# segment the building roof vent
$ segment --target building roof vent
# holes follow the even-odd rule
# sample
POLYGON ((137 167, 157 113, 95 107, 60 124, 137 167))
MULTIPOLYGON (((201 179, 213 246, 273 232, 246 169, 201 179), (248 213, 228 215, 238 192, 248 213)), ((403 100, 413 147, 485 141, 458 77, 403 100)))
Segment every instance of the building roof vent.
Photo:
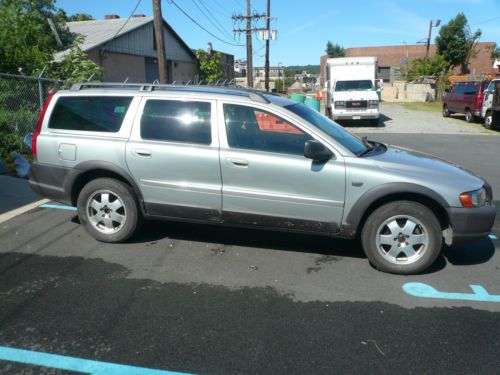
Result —
POLYGON ((111 15, 105 15, 105 20, 119 19, 121 17, 118 15, 115 14, 111 15))

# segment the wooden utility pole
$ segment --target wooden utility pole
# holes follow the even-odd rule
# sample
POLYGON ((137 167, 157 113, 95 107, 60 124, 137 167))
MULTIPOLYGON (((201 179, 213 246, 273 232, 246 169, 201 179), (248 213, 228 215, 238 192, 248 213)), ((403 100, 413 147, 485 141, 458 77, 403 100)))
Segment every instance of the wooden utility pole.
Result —
POLYGON ((266 47, 265 68, 265 90, 269 92, 269 45, 271 36, 270 23, 270 0, 267 0, 267 24, 266 26, 267 30, 266 47))
POLYGON ((247 13, 246 36, 247 58, 247 87, 253 87, 253 56, 252 41, 251 18, 251 9, 250 0, 247 0, 247 13))
POLYGON ((428 59, 430 46, 431 36, 433 24, 432 20, 431 19, 429 26, 428 36, 426 46, 426 50, 425 61, 426 63, 428 59))
POLYGON ((166 74, 165 48, 163 36, 163 20, 161 6, 161 0, 153 0, 154 24, 155 35, 156 43, 159 77, 159 81, 163 84, 167 83, 166 74))

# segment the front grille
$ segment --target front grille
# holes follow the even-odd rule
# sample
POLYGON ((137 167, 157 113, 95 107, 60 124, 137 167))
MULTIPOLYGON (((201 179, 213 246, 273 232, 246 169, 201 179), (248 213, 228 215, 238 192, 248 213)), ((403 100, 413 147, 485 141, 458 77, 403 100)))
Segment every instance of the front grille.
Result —
POLYGON ((357 101, 347 101, 346 104, 346 108, 351 109, 366 109, 367 107, 368 102, 365 100, 359 100, 357 101))

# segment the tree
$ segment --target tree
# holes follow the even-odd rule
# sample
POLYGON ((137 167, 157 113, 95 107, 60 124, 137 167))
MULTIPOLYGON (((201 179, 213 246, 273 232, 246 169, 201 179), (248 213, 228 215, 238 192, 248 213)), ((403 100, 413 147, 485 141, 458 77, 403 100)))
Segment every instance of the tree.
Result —
POLYGON ((459 13, 456 17, 449 21, 446 25, 442 26, 436 39, 438 54, 442 55, 451 68, 458 66, 460 66, 463 74, 468 73, 468 64, 471 58, 477 54, 475 47, 481 35, 481 31, 479 29, 472 33, 466 17, 463 13, 459 13))
POLYGON ((103 69, 88 58, 88 54, 79 47, 83 41, 83 37, 77 37, 73 42, 69 51, 60 62, 52 62, 49 66, 49 72, 51 77, 59 79, 66 80, 73 82, 83 82, 92 78, 92 80, 97 81, 102 78, 103 69))
POLYGON ((493 61, 500 60, 500 47, 495 43, 491 49, 491 58, 493 61))
POLYGON ((222 56, 220 52, 216 52, 209 54, 203 50, 199 49, 196 54, 199 62, 199 67, 201 79, 208 82, 212 81, 213 82, 219 80, 224 77, 224 72, 221 65, 221 60, 222 56))
MULTIPOLYGON (((1 0, 0 5, 0 38, 1 42, 0 53, 0 71, 17 74, 35 75, 52 59, 53 53, 59 48, 47 20, 48 18, 55 19, 57 15, 53 0, 1 0)), ((64 45, 69 45, 73 37, 63 23, 55 21, 57 31, 64 45)))
POLYGON ((345 56, 345 49, 337 43, 334 44, 330 41, 328 41, 326 47, 325 51, 326 53, 330 58, 343 57, 345 56))
POLYGON ((427 62, 421 58, 413 60, 409 62, 407 77, 407 81, 412 81, 416 79, 421 76, 441 76, 445 74, 449 69, 449 65, 442 55, 438 54, 428 59, 427 62))

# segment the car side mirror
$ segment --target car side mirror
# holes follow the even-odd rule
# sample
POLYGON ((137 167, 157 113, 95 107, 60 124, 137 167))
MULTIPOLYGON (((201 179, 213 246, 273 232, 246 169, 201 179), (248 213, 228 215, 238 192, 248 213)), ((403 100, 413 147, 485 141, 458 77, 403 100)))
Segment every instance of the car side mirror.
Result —
POLYGON ((326 161, 332 158, 332 152, 327 148, 320 142, 316 140, 309 140, 305 142, 304 151, 304 157, 317 161, 326 161))

